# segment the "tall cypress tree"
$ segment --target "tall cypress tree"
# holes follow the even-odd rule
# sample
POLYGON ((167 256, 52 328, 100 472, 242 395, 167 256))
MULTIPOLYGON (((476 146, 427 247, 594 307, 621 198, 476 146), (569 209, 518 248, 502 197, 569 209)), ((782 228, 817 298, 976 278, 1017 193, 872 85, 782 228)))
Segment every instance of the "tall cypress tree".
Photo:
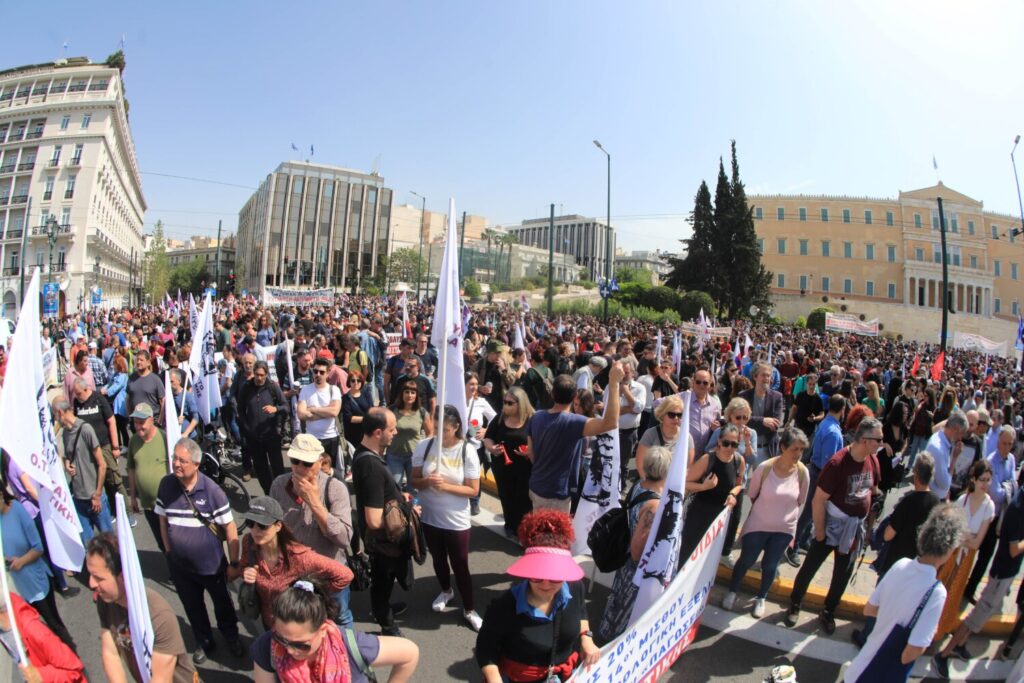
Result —
POLYGON ((666 282, 668 286, 686 290, 696 289, 707 292, 717 298, 712 292, 714 284, 714 211, 708 186, 703 180, 694 199, 694 208, 689 216, 693 231, 690 239, 682 240, 687 246, 687 256, 683 259, 669 259, 673 269, 666 282))
MULTIPOLYGON (((726 225, 719 224, 719 232, 728 235, 728 249, 732 255, 728 271, 731 275, 729 279, 728 308, 732 315, 743 315, 752 303, 764 309, 768 304, 771 273, 764 268, 758 246, 752 208, 748 206, 743 182, 740 178, 735 139, 731 143, 731 158, 730 207, 726 225)), ((720 176, 725 174, 720 167, 720 176)))

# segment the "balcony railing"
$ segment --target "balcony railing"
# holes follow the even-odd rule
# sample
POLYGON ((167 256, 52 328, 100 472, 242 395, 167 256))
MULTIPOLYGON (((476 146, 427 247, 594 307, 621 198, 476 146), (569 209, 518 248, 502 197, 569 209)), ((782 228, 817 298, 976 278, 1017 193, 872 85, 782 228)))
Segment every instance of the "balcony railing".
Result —
POLYGON ((16 276, 21 274, 21 270, 20 266, 13 266, 9 267, 3 267, 3 276, 16 276))
POLYGON ((42 131, 33 131, 26 134, 25 139, 37 139, 41 138, 43 134, 42 131))
POLYGON ((69 159, 68 164, 69 167, 76 167, 81 165, 81 156, 76 156, 69 159))
POLYGON ((7 173, 14 172, 15 168, 16 168, 16 164, 12 163, 10 164, 6 164, 0 167, 0 173, 7 173))
POLYGON ((48 201, 52 199, 53 192, 51 191, 44 191, 43 198, 44 201, 48 201))
POLYGON ((26 194, 20 194, 14 195, 11 199, 11 204, 13 205, 27 202, 28 198, 27 192, 26 194))
POLYGON ((67 263, 58 263, 52 264, 51 272, 55 273, 59 273, 67 271, 67 263))
POLYGON ((48 167, 53 168, 58 166, 60 162, 59 158, 52 158, 48 161, 47 165, 48 167))
POLYGON ((64 194, 64 199, 72 199, 74 195, 74 190, 66 190, 64 194))
POLYGON ((24 131, 14 131, 8 139, 8 142, 18 141, 22 140, 24 135, 24 131))
POLYGON ((6 232, 5 239, 20 239, 23 237, 24 231, 23 229, 11 229, 6 232))
POLYGON ((9 201, 9 196, 0 196, 0 206, 5 205, 7 205, 9 201))
POLYGON ((22 163, 18 165, 18 171, 29 171, 33 170, 35 166, 35 161, 28 162, 22 163))
MULTIPOLYGON (((31 234, 33 237, 42 236, 48 236, 48 225, 42 225, 31 228, 31 234)), ((56 231, 56 235, 64 235, 72 233, 72 224, 58 224, 56 231)))

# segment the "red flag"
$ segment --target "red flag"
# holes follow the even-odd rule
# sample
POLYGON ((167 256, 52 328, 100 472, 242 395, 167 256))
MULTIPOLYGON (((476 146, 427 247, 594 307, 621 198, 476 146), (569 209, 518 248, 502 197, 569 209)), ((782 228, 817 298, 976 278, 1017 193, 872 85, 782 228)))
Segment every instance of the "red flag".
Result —
POLYGON ((916 354, 914 360, 911 372, 911 377, 916 377, 918 373, 920 366, 920 358, 919 354, 916 354))
POLYGON ((944 351, 939 353, 931 367, 931 379, 935 382, 940 380, 944 365, 944 351))

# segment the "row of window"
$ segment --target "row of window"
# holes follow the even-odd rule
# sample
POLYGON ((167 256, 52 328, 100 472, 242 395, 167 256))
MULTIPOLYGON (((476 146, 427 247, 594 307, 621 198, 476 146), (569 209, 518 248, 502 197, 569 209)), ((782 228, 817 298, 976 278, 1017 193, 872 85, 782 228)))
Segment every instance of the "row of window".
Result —
POLYGON ((109 86, 109 77, 90 77, 76 78, 72 80, 65 78, 60 78, 50 81, 13 83, 0 89, 0 102, 10 101, 16 98, 21 98, 79 92, 105 92, 109 86))
MULTIPOLYGON (((0 143, 7 142, 16 142, 25 139, 37 139, 42 137, 45 126, 46 119, 36 119, 29 121, 21 121, 10 124, 0 124, 0 143)), ((80 123, 80 130, 88 130, 91 124, 92 113, 83 113, 80 123)), ((72 116, 63 114, 60 124, 60 130, 65 131, 70 128, 72 116)))
MULTIPOLYGON (((853 217, 851 209, 843 208, 842 213, 842 223, 854 223, 873 226, 875 219, 873 211, 869 209, 863 210, 863 219, 853 217)), ((947 227, 951 233, 959 233, 960 225, 960 218, 957 212, 948 212, 944 217, 947 227)), ((937 210, 931 210, 931 217, 932 229, 938 231, 940 227, 940 218, 937 210)), ((885 226, 895 226, 897 222, 893 211, 885 211, 885 226)), ((913 227, 920 229, 924 227, 922 213, 916 212, 913 215, 913 227)), ((819 210, 820 222, 830 222, 830 209, 824 207, 819 210)), ((776 210, 776 217, 778 221, 786 221, 786 209, 779 206, 776 210)), ((974 220, 967 220, 967 234, 972 236, 977 234, 974 220)), ((807 207, 799 207, 798 212, 798 218, 802 223, 807 221, 807 207)), ((990 238, 999 239, 999 227, 995 224, 990 224, 990 238)), ((764 213, 762 207, 755 207, 754 212, 755 219, 763 221, 764 213)), ((1011 243, 1016 240, 1012 230, 1007 234, 1011 243)), ((905 227, 901 220, 900 227, 905 227)))

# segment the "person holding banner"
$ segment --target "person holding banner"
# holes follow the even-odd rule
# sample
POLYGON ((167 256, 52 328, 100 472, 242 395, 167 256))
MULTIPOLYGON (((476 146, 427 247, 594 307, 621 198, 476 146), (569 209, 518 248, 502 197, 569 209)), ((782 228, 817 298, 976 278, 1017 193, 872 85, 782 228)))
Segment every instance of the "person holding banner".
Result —
POLYGON ((652 527, 673 455, 671 447, 655 446, 647 450, 645 462, 645 478, 630 490, 626 504, 628 528, 630 533, 629 553, 623 566, 618 569, 613 580, 611 591, 600 623, 596 632, 598 642, 604 644, 610 642, 623 633, 628 626, 638 591, 638 587, 634 582, 635 573, 652 527))
POLYGON ((188 655, 176 615, 165 599, 155 590, 147 588, 145 592, 150 614, 140 614, 128 601, 117 538, 112 532, 93 536, 86 549, 86 568, 89 574, 89 586, 97 598, 95 602, 101 628, 100 638, 103 667, 106 680, 112 683, 127 683, 126 668, 136 683, 143 683, 144 679, 138 670, 129 623, 136 619, 148 619, 154 634, 150 683, 199 683, 199 678, 188 655))
POLYGON ((530 512, 519 526, 519 536, 525 548, 524 555, 509 567, 507 574, 526 580, 515 584, 490 604, 476 642, 476 659, 486 683, 549 681, 567 680, 579 664, 595 664, 601 655, 589 627, 582 580, 584 576, 582 568, 574 561, 570 550, 574 537, 571 518, 564 511, 547 509, 530 512))

